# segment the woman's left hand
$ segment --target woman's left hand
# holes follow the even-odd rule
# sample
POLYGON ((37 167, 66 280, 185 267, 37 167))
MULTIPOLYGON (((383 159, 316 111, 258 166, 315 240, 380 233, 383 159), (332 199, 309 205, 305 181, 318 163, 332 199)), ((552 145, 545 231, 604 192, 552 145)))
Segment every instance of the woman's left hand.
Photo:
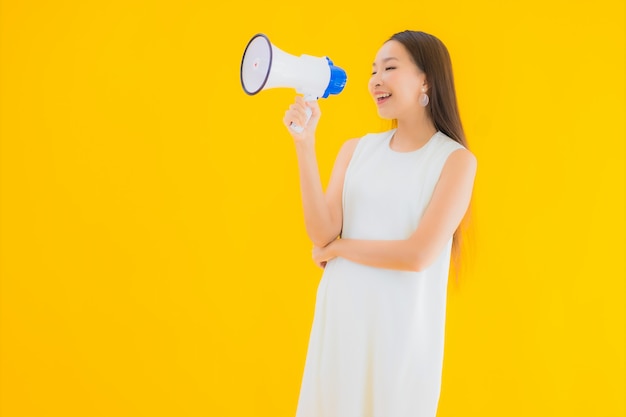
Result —
POLYGON ((331 254, 330 247, 332 244, 332 243, 323 248, 314 246, 312 253, 312 257, 314 261, 319 267, 324 268, 329 260, 335 257, 331 254))

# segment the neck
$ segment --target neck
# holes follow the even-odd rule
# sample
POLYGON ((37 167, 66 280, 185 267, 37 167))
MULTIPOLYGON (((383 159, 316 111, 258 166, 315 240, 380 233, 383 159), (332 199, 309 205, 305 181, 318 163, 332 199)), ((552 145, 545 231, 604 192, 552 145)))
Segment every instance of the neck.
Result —
POLYGON ((392 139, 391 145, 394 150, 403 151, 409 151, 421 148, 438 131, 431 119, 427 116, 425 111, 418 117, 413 116, 411 119, 398 119, 397 129, 392 139))

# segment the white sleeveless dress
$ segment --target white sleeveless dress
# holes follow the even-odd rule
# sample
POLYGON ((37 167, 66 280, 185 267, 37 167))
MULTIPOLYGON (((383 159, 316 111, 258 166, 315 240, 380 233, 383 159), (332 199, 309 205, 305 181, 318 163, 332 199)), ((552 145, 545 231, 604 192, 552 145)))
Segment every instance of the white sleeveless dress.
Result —
MULTIPOLYGON (((435 417, 440 393, 443 359, 446 294, 451 246, 451 239, 435 262, 422 272, 399 271, 369 267, 337 257, 327 263, 318 287, 315 310, 296 415, 300 417, 435 417)), ((447 157, 462 146, 439 131, 421 148, 412 152, 396 152, 388 146, 395 129, 386 132, 366 135, 358 143, 346 172, 343 191, 343 238, 371 240, 395 240, 408 238, 416 228, 430 200, 447 157)))

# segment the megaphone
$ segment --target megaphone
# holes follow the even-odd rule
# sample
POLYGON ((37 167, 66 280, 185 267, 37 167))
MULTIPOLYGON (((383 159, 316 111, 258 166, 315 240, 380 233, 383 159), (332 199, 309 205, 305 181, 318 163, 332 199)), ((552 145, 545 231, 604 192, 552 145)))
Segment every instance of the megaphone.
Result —
MULTIPOLYGON (((245 49, 241 63, 240 76, 243 89, 249 95, 254 95, 264 90, 272 88, 294 88, 297 93, 303 94, 306 101, 312 101, 341 93, 348 79, 344 70, 334 65, 328 57, 317 57, 309 55, 294 56, 283 51, 271 44, 267 36, 261 33, 252 37, 245 49)), ((292 124, 291 128, 298 133, 303 131, 303 127, 292 124)), ((312 111, 307 106, 307 123, 312 111)))

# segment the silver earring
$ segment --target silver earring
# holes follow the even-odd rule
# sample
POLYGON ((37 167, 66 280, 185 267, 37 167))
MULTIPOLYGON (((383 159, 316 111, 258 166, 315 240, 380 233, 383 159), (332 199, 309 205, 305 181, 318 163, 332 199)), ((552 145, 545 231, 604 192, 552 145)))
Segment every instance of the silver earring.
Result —
POLYGON ((418 99, 419 103, 421 106, 425 107, 428 105, 429 101, 429 97, 426 93, 426 89, 424 86, 422 89, 422 95, 421 93, 418 99))

